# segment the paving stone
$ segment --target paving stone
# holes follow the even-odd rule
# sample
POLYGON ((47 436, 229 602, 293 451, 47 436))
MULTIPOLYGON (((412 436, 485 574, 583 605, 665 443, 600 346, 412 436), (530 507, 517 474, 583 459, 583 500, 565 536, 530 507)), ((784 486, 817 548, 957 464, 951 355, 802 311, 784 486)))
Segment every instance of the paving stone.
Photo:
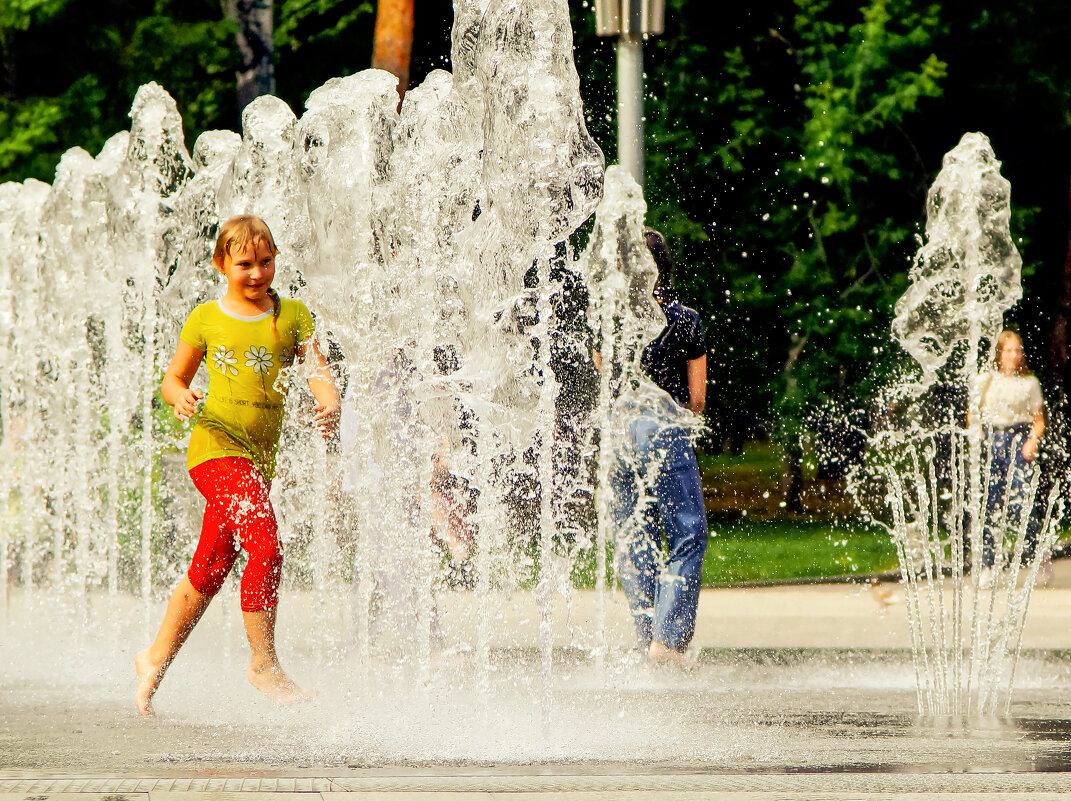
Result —
POLYGON ((160 778, 126 777, 0 779, 0 801, 313 801, 345 801, 349 799, 375 799, 435 801, 466 798, 522 798, 527 801, 556 799, 638 801, 666 801, 670 799, 766 801, 772 799, 819 801, 922 801, 1011 798, 1017 801, 1051 801, 1066 799, 1071 791, 1071 773, 938 773, 916 774, 863 773, 799 774, 547 775, 484 774, 480 775, 378 775, 336 778, 292 777, 268 778, 160 778), (134 786, 142 790, 135 792, 119 789, 134 786))
POLYGON ((528 793, 671 793, 734 792, 894 794, 898 797, 912 793, 997 793, 1016 794, 1028 792, 1071 792, 1071 774, 1054 773, 1004 774, 901 774, 873 773, 857 774, 832 773, 828 774, 754 774, 590 776, 545 775, 541 776, 382 776, 363 778, 340 778, 332 780, 333 785, 351 792, 437 792, 528 793))
POLYGON ((315 792, 290 792, 265 789, 260 786, 261 780, 257 779, 243 781, 249 789, 238 791, 207 792, 201 791, 176 792, 172 791, 150 792, 148 801, 320 801, 319 794, 315 792))
POLYGON ((52 792, 47 790, 35 789, 30 791, 16 792, 0 792, 0 801, 149 801, 149 795, 144 793, 94 792, 52 792))

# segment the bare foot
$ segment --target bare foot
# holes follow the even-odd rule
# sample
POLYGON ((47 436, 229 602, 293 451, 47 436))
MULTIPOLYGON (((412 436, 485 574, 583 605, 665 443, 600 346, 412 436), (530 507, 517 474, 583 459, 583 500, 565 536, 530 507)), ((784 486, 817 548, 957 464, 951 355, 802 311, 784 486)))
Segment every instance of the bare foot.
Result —
POLYGON ((684 668, 689 666, 685 656, 680 652, 658 641, 652 641, 648 649, 647 655, 649 663, 656 665, 670 665, 680 668, 684 668))
POLYGON ((258 668, 251 664, 248 671, 248 679, 251 685, 272 700, 281 705, 287 705, 295 703, 308 701, 315 696, 315 691, 303 689, 287 676, 279 665, 270 665, 258 668))
POLYGON ((152 698, 159 685, 163 675, 163 665, 153 664, 150 656, 149 649, 145 649, 135 655, 135 669, 139 680, 139 684, 135 699, 136 706, 141 715, 148 716, 155 714, 152 705, 152 698))

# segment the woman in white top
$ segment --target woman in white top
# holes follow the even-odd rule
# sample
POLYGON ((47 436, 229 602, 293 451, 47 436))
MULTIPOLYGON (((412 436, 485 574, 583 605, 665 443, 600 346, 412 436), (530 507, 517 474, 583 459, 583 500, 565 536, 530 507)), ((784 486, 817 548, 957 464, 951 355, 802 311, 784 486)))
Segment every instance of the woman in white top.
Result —
POLYGON ((995 362, 996 370, 980 375, 972 391, 968 423, 971 413, 977 413, 983 428, 990 466, 986 505, 986 521, 983 532, 983 565, 990 568, 994 563, 994 531, 1019 532, 1023 513, 1031 516, 1026 530, 1024 556, 1031 557, 1037 542, 1037 523, 1029 508, 1024 509, 1025 491, 1031 484, 1040 441, 1045 431, 1045 422, 1040 384, 1027 365, 1023 353, 1022 341, 1015 331, 1003 330, 997 340, 995 362), (1005 513, 1004 495, 1006 488, 1010 493, 1005 513))

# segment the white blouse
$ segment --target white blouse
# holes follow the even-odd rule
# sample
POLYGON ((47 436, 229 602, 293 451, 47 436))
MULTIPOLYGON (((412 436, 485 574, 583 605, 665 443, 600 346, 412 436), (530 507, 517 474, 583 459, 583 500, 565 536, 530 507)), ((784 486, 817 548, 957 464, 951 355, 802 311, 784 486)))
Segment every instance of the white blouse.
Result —
POLYGON ((1008 375, 995 371, 979 375, 972 390, 971 397, 971 407, 979 410, 981 422, 986 425, 991 425, 1004 427, 1033 422, 1035 414, 1042 410, 1043 402, 1040 385, 1036 377, 1031 375, 1008 375))

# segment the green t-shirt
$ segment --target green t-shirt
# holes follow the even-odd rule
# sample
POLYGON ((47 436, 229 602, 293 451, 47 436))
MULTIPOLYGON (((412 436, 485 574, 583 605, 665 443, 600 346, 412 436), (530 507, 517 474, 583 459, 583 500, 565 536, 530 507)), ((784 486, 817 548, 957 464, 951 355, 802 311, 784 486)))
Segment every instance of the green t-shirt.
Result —
POLYGON ((283 418, 283 395, 273 387, 279 371, 293 363, 296 348, 314 333, 312 315, 301 301, 282 298, 280 311, 273 330, 273 315, 271 311, 252 317, 241 316, 225 310, 220 301, 205 302, 192 311, 182 329, 180 339, 204 354, 210 381, 204 405, 190 438, 187 463, 189 469, 214 458, 239 456, 253 460, 268 481, 275 473, 275 459, 283 418))

